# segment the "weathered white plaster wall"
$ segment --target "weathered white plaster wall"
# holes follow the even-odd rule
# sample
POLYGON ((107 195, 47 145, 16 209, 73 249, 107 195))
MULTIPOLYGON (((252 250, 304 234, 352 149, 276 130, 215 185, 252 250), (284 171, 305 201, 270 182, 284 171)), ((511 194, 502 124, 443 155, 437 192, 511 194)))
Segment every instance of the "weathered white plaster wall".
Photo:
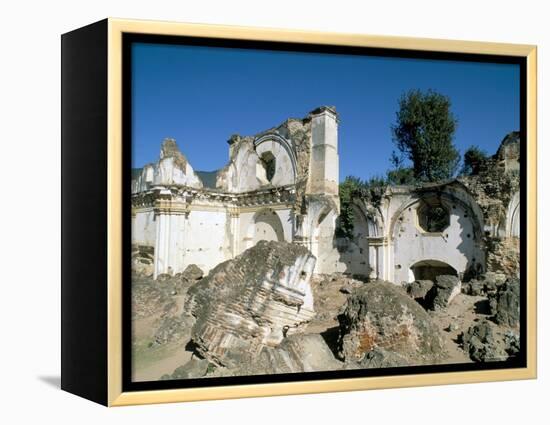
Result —
POLYGON ((150 246, 154 247, 156 238, 156 223, 153 210, 150 208, 139 211, 136 211, 134 216, 132 219, 132 244, 150 246))
POLYGON ((231 257, 231 242, 232 236, 230 232, 230 217, 226 211, 203 211, 194 209, 189 214, 185 224, 185 228, 183 244, 181 252, 182 256, 181 263, 181 271, 191 264, 195 264, 200 267, 203 271, 207 272, 216 265, 231 257))
POLYGON ((450 225, 440 233, 428 233, 419 226, 417 212, 420 202, 409 205, 395 218, 395 225, 391 232, 392 241, 390 250, 389 273, 390 280, 397 284, 414 280, 410 268, 420 261, 433 260, 448 264, 459 273, 463 273, 473 261, 485 264, 484 254, 479 245, 475 240, 474 222, 472 220, 472 213, 459 204, 446 201, 441 201, 450 214, 450 225))

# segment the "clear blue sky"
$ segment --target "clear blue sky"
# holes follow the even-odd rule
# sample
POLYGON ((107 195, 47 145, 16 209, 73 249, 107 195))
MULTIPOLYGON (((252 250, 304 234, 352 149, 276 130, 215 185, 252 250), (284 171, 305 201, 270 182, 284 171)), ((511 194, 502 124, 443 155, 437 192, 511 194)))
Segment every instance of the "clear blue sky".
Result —
POLYGON ((390 166, 389 158, 394 147, 389 126, 394 123, 400 95, 410 89, 433 89, 450 97, 454 115, 459 120, 454 142, 462 154, 469 145, 477 145, 491 154, 495 152, 504 136, 511 131, 519 130, 519 66, 515 65, 320 54, 135 43, 132 51, 133 93, 133 166, 138 167, 157 160, 162 139, 169 136, 175 139, 195 170, 209 171, 223 167, 229 158, 227 140, 232 134, 251 135, 277 125, 290 117, 301 118, 320 105, 335 105, 340 116, 339 139, 340 179, 350 174, 363 178, 384 174, 390 166))

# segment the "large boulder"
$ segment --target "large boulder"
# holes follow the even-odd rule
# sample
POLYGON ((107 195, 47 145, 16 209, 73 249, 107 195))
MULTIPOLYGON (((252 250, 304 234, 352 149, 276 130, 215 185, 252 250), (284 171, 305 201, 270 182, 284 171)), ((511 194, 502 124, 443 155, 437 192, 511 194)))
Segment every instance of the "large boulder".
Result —
POLYGON ((231 368, 236 367, 244 361, 259 354, 264 347, 276 347, 288 336, 301 331, 315 315, 313 297, 310 285, 310 280, 316 260, 305 247, 283 242, 261 241, 232 260, 219 264, 204 278, 189 289, 185 309, 197 319, 192 330, 192 340, 197 353, 214 365, 231 368))
POLYGON ((402 288, 387 282, 375 281, 355 289, 350 295, 343 311, 338 317, 340 325, 339 356, 347 362, 363 363, 367 367, 373 367, 377 364, 394 365, 434 364, 442 360, 445 354, 443 337, 428 314, 417 302, 410 298, 402 288), (391 359, 386 352, 393 353, 391 359))
POLYGON ((514 327, 519 326, 520 312, 520 282, 518 278, 509 278, 503 285, 499 286, 497 292, 489 295, 489 300, 491 312, 494 316, 493 318, 496 323, 507 326, 514 327))
POLYGON ((461 283, 457 276, 450 275, 438 275, 436 279, 435 283, 426 295, 425 300, 425 306, 431 310, 441 310, 446 308, 461 291, 461 283))

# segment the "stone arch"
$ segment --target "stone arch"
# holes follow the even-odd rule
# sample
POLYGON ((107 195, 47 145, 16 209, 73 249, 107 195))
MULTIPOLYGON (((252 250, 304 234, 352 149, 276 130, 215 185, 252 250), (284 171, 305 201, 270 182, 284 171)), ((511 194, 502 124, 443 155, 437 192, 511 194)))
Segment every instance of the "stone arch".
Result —
POLYGON ((520 237, 520 193, 518 190, 513 196, 508 206, 506 216, 506 237, 520 237))
POLYGON ((268 179, 271 184, 275 186, 282 186, 295 184, 297 172, 297 162, 295 153, 290 142, 284 138, 277 134, 270 133, 262 136, 254 140, 254 147, 259 159, 261 163, 265 162, 265 157, 272 158, 274 168, 272 177, 268 179))
POLYGON ((366 224, 367 232, 365 236, 370 237, 379 237, 383 232, 384 224, 384 220, 382 215, 379 209, 369 205, 369 206, 362 202, 355 201, 353 204, 354 212, 355 216, 358 217, 357 219, 362 221, 366 224))
MULTIPOLYGON (((485 257, 483 232, 484 224, 481 210, 467 190, 458 184, 448 184, 400 193, 402 200, 392 216, 388 234, 389 238, 388 261, 383 266, 387 268, 387 278, 396 283, 411 281, 414 277, 414 273, 410 266, 419 262, 426 261, 425 267, 433 261, 444 263, 453 269, 460 277, 474 264, 485 265, 485 257), (427 232, 418 223, 417 208, 426 197, 435 197, 449 212, 449 224, 442 232, 427 232)), ((438 264, 433 262, 435 271, 439 273, 438 264)))
POLYGON ((283 226, 278 214, 273 209, 263 209, 255 213, 248 227, 247 234, 247 249, 257 244, 260 240, 273 241, 285 241, 283 226))
POLYGON ((411 282, 417 280, 428 280, 435 281, 436 277, 442 275, 449 275, 458 276, 457 270, 447 262, 435 259, 424 259, 411 264, 409 268, 409 277, 408 281, 411 282))
POLYGON ((445 187, 439 187, 432 190, 426 190, 418 193, 416 192, 395 211, 390 220, 389 235, 392 239, 396 237, 396 233, 398 226, 399 218, 406 209, 420 206, 425 198, 433 197, 437 197, 439 201, 447 206, 458 205, 468 212, 468 216, 474 227, 474 239, 478 241, 482 239, 484 226, 483 213, 471 195, 465 191, 461 191, 461 197, 457 196, 456 191, 447 191, 445 187))

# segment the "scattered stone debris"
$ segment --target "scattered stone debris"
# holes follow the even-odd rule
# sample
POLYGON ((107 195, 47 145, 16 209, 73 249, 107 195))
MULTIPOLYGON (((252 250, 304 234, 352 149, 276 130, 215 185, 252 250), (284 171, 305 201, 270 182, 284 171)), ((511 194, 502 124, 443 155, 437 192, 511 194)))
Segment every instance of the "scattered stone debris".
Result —
POLYGON ((177 308, 176 301, 172 295, 174 286, 174 282, 170 279, 153 280, 149 277, 137 275, 133 275, 132 280, 132 314, 134 319, 146 317, 157 316, 162 317, 175 312, 177 308))
POLYGON ((174 341, 189 341, 191 334, 191 328, 194 322, 192 318, 186 315, 170 315, 163 318, 160 323, 153 336, 154 344, 159 345, 164 345, 174 341))
POLYGON ((497 325, 487 320, 483 319, 468 329, 469 330, 461 335, 461 340, 463 348, 469 355, 471 359, 477 362, 484 362, 505 361, 510 357, 516 355, 519 351, 519 339, 516 334, 499 332, 497 325))
POLYGON ((378 368, 401 367, 410 365, 410 359, 408 359, 404 356, 396 352, 387 350, 379 347, 375 347, 375 348, 367 353, 363 359, 359 363, 360 368, 378 368))
POLYGON ((234 259, 220 264, 213 269, 208 276, 200 281, 189 290, 185 308, 197 319, 192 332, 192 337, 196 352, 213 364, 232 368, 242 363, 244 357, 255 359, 265 346, 277 347, 284 338, 302 330, 315 315, 310 280, 316 260, 305 247, 290 243, 261 241, 234 259))
POLYGON ((520 283, 518 278, 509 278, 505 283, 498 288, 497 292, 489 296, 489 301, 492 315, 494 315, 493 320, 498 324, 513 327, 519 326, 520 310, 520 283))
POLYGON ((311 285, 314 297, 314 307, 317 314, 308 325, 307 328, 308 333, 321 333, 329 329, 338 327, 338 321, 337 317, 346 301, 353 288, 362 286, 364 283, 346 276, 337 274, 331 275, 321 275, 313 276, 311 280, 311 285))
POLYGON ((132 246, 131 262, 131 266, 134 273, 140 276, 144 276, 148 277, 153 275, 154 271, 154 248, 147 246, 132 246))
POLYGON ((499 285, 503 284, 507 278, 503 273, 487 272, 476 279, 472 279, 468 282, 462 284, 462 292, 468 295, 477 296, 486 296, 491 293, 497 291, 499 285))
POLYGON ((425 307, 431 310, 436 310, 445 309, 451 303, 455 296, 461 292, 461 283, 458 277, 450 275, 440 275, 436 277, 436 281, 425 296, 425 307))
POLYGON ((176 294, 185 295, 188 289, 202 279, 205 273, 195 264, 191 264, 180 274, 175 275, 176 280, 174 287, 174 291, 176 294))
MULTIPOLYGON (((376 281, 355 289, 350 296, 343 312, 339 317, 340 327, 339 356, 347 362, 362 362, 367 354, 377 348, 403 356, 409 364, 429 364, 438 363, 444 356, 443 342, 441 334, 425 310, 402 290, 393 284, 386 282, 376 281)), ((380 356, 385 353, 373 354, 366 361, 375 363, 381 361, 380 356)), ((390 363, 395 363, 395 356, 390 363)))
POLYGON ((454 323, 450 323, 448 327, 446 329, 447 332, 454 332, 458 330, 459 328, 459 327, 456 323, 452 322, 454 323))
POLYGON ((512 356, 516 356, 520 351, 520 341, 519 334, 515 332, 509 331, 504 336, 504 341, 506 346, 506 350, 508 354, 512 357, 512 356))
POLYGON ((188 362, 183 365, 176 368, 172 374, 165 374, 159 379, 163 380, 186 379, 199 378, 207 376, 208 372, 214 370, 215 366, 208 362, 208 360, 193 356, 188 362))
POLYGON ((406 286, 407 293, 414 299, 422 305, 424 304, 425 298, 433 286, 434 282, 430 280, 416 280, 406 286))

